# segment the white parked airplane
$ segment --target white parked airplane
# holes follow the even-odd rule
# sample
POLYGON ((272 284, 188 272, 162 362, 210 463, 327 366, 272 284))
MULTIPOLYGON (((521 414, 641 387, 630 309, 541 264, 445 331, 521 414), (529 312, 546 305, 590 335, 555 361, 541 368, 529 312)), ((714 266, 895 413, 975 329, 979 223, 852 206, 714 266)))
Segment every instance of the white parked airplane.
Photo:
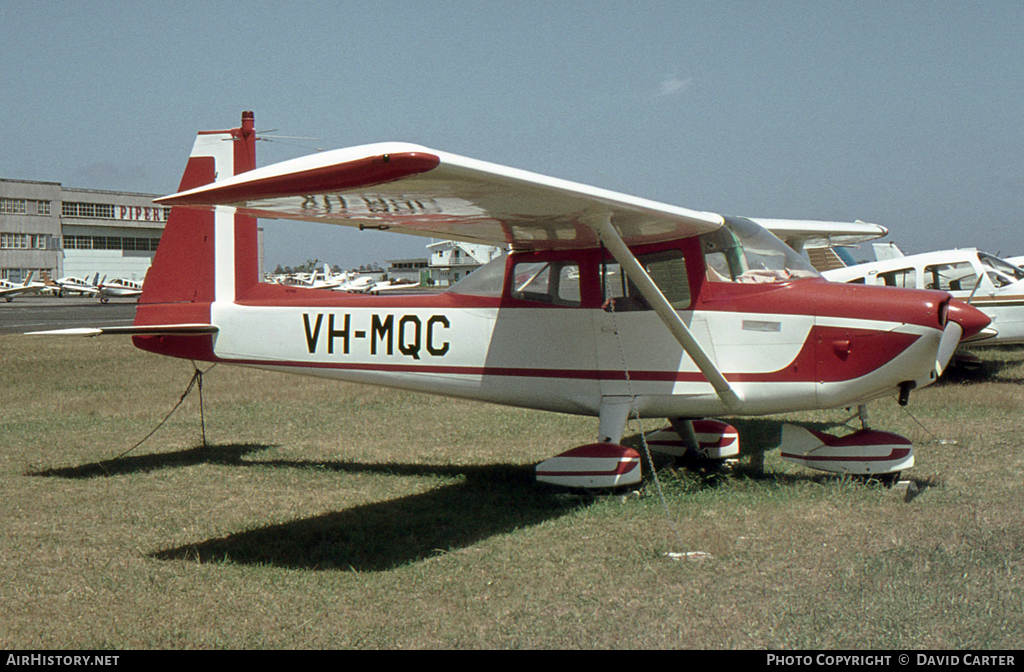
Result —
MULTIPOLYGON (((639 453, 620 444, 629 417, 668 417, 671 427, 657 438, 717 458, 729 458, 738 442, 722 423, 703 423, 698 439, 693 420, 721 414, 744 416, 856 405, 891 395, 905 404, 910 391, 936 381, 962 336, 972 336, 989 324, 985 315, 942 292, 861 287, 827 282, 791 249, 752 220, 690 210, 408 144, 386 143, 326 152, 256 169, 252 112, 245 112, 240 128, 199 133, 177 193, 158 200, 173 208, 131 326, 72 331, 87 334, 132 334, 138 348, 164 355, 298 373, 552 411, 597 416, 597 440, 537 465, 538 480, 583 487, 624 485, 640 480, 639 453), (259 282, 256 217, 298 219, 510 247, 511 251, 440 294, 378 296, 295 289, 259 282), (707 432, 730 436, 716 442, 707 432)), ((813 446, 802 436, 791 449, 807 464, 834 471, 881 475, 908 467, 914 459, 904 442, 886 441, 891 435, 863 428, 837 446, 826 437, 813 446)))
POLYGON ((0 297, 3 297, 6 302, 10 302, 17 296, 29 294, 35 294, 44 289, 45 285, 40 282, 33 282, 35 271, 29 273, 25 280, 20 284, 4 279, 0 279, 0 297))
POLYGON ((375 284, 372 277, 352 272, 343 272, 333 276, 337 284, 332 289, 337 291, 363 293, 369 291, 375 284))
POLYGON ((143 289, 143 284, 135 281, 119 278, 108 281, 104 278, 96 285, 101 303, 107 303, 111 297, 120 298, 141 296, 143 289))
POLYGON ((821 274, 828 279, 839 282, 905 288, 934 289, 947 292, 984 312, 991 320, 991 325, 981 333, 976 341, 977 345, 1003 345, 1024 343, 1024 270, 1000 258, 973 248, 947 250, 904 256, 893 245, 885 245, 884 260, 827 271, 821 274))
POLYGON ((67 293, 73 293, 81 295, 86 294, 93 296, 100 294, 97 285, 99 281, 99 274, 97 273, 92 282, 81 278, 67 276, 56 280, 50 280, 46 283, 48 287, 55 288, 57 296, 63 296, 67 293))

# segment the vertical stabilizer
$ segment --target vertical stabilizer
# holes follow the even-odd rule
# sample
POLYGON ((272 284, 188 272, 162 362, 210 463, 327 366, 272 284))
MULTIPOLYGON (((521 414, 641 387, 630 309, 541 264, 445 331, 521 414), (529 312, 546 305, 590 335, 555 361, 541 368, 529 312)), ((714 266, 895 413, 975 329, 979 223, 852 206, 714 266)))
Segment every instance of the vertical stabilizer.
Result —
MULTIPOLYGON (((172 208, 152 265, 147 274, 135 319, 135 325, 210 324, 211 306, 215 301, 233 301, 247 289, 258 283, 257 230, 255 218, 235 214, 234 208, 198 209, 177 206, 172 208)), ((201 131, 197 136, 178 189, 182 191, 225 179, 253 169, 255 165, 255 137, 253 112, 242 112, 241 127, 222 131, 201 131)), ((185 337, 136 337, 136 345, 152 351, 159 342, 184 338, 187 343, 197 339, 185 337)))
POLYGON ((892 242, 886 243, 874 243, 872 247, 877 261, 883 261, 893 259, 901 258, 905 256, 901 250, 892 242))

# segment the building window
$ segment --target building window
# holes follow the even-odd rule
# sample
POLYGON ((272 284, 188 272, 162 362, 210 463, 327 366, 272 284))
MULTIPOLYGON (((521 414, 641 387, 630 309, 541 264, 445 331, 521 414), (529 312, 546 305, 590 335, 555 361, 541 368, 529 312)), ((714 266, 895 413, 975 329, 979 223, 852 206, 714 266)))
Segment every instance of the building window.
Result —
POLYGON ((28 234, 12 233, 2 233, 0 236, 0 249, 30 249, 30 240, 28 234))
POLYGON ((142 238, 74 235, 64 235, 64 249, 86 250, 90 249, 101 250, 153 251, 157 249, 160 239, 146 237, 142 238))
POLYGON ((62 216, 67 217, 91 218, 114 219, 115 213, 115 206, 112 204, 94 203, 72 202, 62 202, 62 216))
POLYGON ((0 198, 0 214, 26 214, 26 199, 0 198))

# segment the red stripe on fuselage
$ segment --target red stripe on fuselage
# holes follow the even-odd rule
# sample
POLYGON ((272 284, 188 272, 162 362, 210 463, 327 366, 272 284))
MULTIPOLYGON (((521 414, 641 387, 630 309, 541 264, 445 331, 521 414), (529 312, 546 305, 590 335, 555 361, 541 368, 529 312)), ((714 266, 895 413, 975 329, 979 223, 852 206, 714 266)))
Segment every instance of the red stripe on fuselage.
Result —
POLYGON ((696 308, 711 311, 777 314, 808 315, 913 324, 940 330, 939 317, 942 303, 952 298, 948 293, 932 290, 915 290, 828 282, 821 277, 778 284, 758 284, 705 282, 696 308))
POLYGON ((775 285, 751 285, 740 283, 705 283, 695 308, 736 312, 756 312, 864 320, 910 324, 940 330, 939 314, 942 303, 950 298, 949 294, 932 290, 903 289, 834 283, 818 278, 775 285))
MULTIPOLYGON (((789 365, 776 371, 760 373, 724 372, 730 382, 741 383, 798 382, 829 383, 855 379, 871 373, 911 346, 919 337, 913 334, 813 327, 799 354, 789 365), (825 358, 824 366, 817 353, 822 342, 831 351, 830 339, 837 334, 854 339, 857 355, 838 365, 825 358)), ((233 364, 281 367, 299 369, 450 375, 543 378, 571 380, 626 380, 626 371, 612 369, 565 369, 549 368, 435 365, 414 363, 405 364, 360 362, 337 362, 282 360, 256 360, 218 357, 214 354, 212 359, 203 356, 194 358, 233 364)), ((706 382, 706 378, 698 371, 631 370, 627 373, 630 380, 641 382, 706 382)))

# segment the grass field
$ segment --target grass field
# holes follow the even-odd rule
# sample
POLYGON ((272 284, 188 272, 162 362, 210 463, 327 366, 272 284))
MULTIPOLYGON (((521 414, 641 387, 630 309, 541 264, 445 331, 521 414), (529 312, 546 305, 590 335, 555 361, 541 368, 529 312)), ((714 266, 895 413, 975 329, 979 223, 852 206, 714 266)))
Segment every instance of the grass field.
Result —
MULTIPOLYGON (((735 474, 707 476, 669 467, 659 472, 669 514, 649 483, 635 496, 586 497, 537 485, 531 477, 534 463, 594 438, 597 421, 218 366, 205 376, 203 390, 208 446, 202 446, 197 394, 193 393, 155 436, 128 453, 174 406, 192 376, 192 364, 135 351, 126 340, 0 338, 2 393, 0 644, 3 648, 301 648, 307 647, 496 648, 1019 648, 1024 638, 1024 386, 1024 351, 985 351, 985 374, 945 382, 911 395, 913 420, 890 399, 871 404, 873 425, 914 439, 918 465, 908 473, 920 492, 908 501, 892 488, 818 474, 783 462, 774 448, 781 417, 737 421, 746 453, 735 474), (668 554, 704 550, 711 558, 679 561, 668 554)), ((841 410, 793 415, 792 419, 824 425, 846 417, 841 410)))

